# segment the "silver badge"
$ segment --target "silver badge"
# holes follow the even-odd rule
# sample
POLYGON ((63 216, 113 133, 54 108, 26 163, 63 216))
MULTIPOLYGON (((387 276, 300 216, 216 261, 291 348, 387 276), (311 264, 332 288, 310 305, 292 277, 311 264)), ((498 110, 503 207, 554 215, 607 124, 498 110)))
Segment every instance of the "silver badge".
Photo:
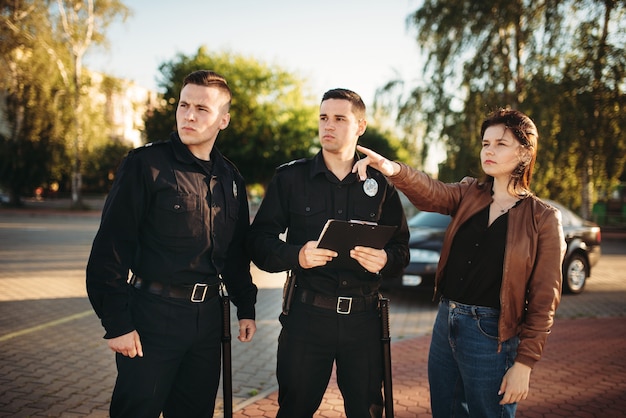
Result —
POLYGON ((372 197, 376 195, 378 191, 378 185, 377 181, 372 178, 367 178, 364 183, 363 185, 363 189, 366 195, 370 197, 372 197))
POLYGON ((233 194, 235 198, 237 198, 238 188, 237 190, 237 185, 235 181, 233 181, 233 194))

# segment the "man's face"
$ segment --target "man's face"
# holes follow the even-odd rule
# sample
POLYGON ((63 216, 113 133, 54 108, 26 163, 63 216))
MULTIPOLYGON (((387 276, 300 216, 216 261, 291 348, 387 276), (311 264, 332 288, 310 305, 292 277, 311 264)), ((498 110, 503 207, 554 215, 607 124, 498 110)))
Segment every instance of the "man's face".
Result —
POLYGON ((319 129, 319 135, 320 143, 324 151, 332 153, 354 153, 358 137, 364 133, 366 125, 365 119, 358 120, 352 110, 352 105, 349 101, 340 99, 329 99, 322 102, 320 106, 319 129))
POLYGON ((227 111, 228 95, 219 88, 188 84, 182 88, 176 114, 177 130, 182 142, 189 147, 193 154, 202 159, 208 160, 208 154, 211 150, 219 131, 226 128, 229 124, 230 116, 227 111))

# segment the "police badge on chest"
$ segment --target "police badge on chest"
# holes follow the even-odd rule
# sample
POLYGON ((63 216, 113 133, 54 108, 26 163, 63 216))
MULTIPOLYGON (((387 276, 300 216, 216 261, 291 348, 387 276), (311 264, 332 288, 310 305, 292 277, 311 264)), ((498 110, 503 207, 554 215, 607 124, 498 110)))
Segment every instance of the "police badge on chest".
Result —
POLYGON ((379 186, 376 180, 372 178, 368 178, 364 181, 363 185, 363 189, 366 195, 370 197, 374 197, 377 194, 379 186))

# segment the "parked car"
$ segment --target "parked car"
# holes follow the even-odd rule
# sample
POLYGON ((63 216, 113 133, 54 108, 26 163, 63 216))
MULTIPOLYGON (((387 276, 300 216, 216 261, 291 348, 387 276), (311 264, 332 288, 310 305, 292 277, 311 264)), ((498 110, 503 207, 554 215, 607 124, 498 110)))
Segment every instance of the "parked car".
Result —
POLYGON ((434 288, 434 280, 442 246, 444 234, 450 221, 450 216, 432 212, 419 212, 407 221, 410 233, 409 246, 410 261, 402 276, 389 280, 383 281, 383 288, 400 288, 405 287, 409 288, 430 289, 434 288))
POLYGON ((562 217, 562 222, 567 248, 563 264, 563 290, 567 293, 578 294, 583 291, 586 283, 591 274, 591 268, 596 265, 601 255, 601 229, 596 223, 583 219, 559 203, 549 200, 545 201, 560 210, 562 217))
MULTIPOLYGON (((410 251, 410 261, 401 277, 385 281, 383 288, 410 288, 433 289, 436 270, 442 246, 444 234, 450 222, 450 216, 429 212, 419 212, 408 220, 408 224, 410 231, 409 247, 410 251)), ((567 293, 577 294, 582 292, 591 273, 591 269, 599 260, 601 253, 601 230, 597 224, 583 219, 559 203, 549 200, 544 200, 548 203, 559 209, 562 215, 562 222, 567 248, 563 264, 563 290, 567 293)))

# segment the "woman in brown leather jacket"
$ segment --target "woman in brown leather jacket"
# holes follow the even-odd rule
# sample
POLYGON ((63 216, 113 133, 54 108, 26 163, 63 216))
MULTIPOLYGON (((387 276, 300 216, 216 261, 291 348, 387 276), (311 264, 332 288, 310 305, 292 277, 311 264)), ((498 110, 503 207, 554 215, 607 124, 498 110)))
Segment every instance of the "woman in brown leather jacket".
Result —
POLYGON ((409 199, 418 209, 452 215, 452 220, 446 232, 436 277, 435 294, 440 296, 439 310, 434 326, 429 355, 428 370, 433 417, 514 417, 517 403, 527 397, 531 370, 540 357, 554 319, 555 311, 560 300, 562 276, 561 265, 566 246, 559 212, 533 195, 529 187, 536 157, 538 136, 536 126, 528 116, 516 110, 499 109, 487 117, 481 126, 482 146, 480 157, 485 177, 483 181, 467 177, 457 183, 444 183, 401 163, 391 161, 366 148, 357 147, 365 156, 353 168, 364 181, 366 166, 370 165, 385 174, 409 199))

